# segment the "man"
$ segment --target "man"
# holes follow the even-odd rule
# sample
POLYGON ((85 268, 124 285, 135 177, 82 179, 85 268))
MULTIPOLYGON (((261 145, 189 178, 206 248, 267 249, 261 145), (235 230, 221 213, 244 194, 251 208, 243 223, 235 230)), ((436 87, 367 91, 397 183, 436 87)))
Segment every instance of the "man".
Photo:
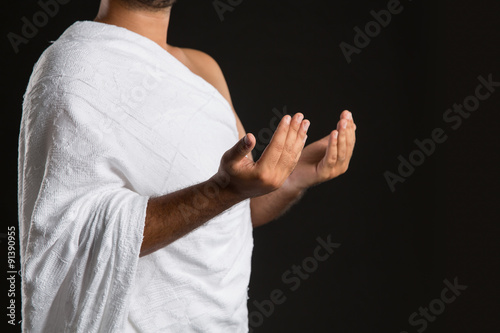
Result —
POLYGON ((96 21, 76 22, 43 54, 34 69, 25 97, 19 147, 19 204, 23 282, 23 330, 33 332, 243 332, 248 331, 246 306, 252 246, 252 227, 263 225, 279 216, 298 200, 307 188, 336 177, 346 171, 354 148, 356 126, 349 111, 344 111, 336 129, 323 139, 304 147, 310 122, 301 114, 283 117, 271 141, 259 160, 254 163, 251 152, 256 143, 255 136, 246 133, 232 106, 229 91, 220 68, 211 57, 199 51, 175 47, 166 43, 172 0, 102 0, 96 21))

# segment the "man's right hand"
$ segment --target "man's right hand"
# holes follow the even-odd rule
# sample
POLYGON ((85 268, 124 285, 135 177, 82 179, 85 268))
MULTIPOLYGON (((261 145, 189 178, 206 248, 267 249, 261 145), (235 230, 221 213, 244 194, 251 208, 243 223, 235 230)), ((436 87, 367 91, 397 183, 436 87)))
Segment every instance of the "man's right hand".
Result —
POLYGON ((218 173, 205 182, 188 187, 162 196, 149 199, 147 208, 143 242, 141 248, 141 256, 152 253, 182 237, 237 203, 248 198, 264 195, 279 188, 295 168, 303 149, 309 124, 309 120, 303 120, 303 115, 297 113, 291 121, 291 116, 285 116, 281 121, 270 143, 258 161, 254 162, 245 156, 250 154, 256 143, 255 137, 249 134, 223 155, 218 173), (207 195, 203 201, 198 200, 200 193, 205 193, 214 186, 220 186, 217 195, 207 195))
POLYGON ((282 118, 269 144, 258 161, 254 163, 248 156, 255 146, 256 142, 255 136, 249 133, 223 155, 218 172, 214 177, 220 183, 227 183, 227 189, 231 191, 242 200, 267 194, 281 187, 281 186, 293 171, 301 155, 307 137, 307 133, 310 123, 301 113, 296 113, 293 118, 287 115, 282 118), (229 175, 229 183, 227 181, 229 175))

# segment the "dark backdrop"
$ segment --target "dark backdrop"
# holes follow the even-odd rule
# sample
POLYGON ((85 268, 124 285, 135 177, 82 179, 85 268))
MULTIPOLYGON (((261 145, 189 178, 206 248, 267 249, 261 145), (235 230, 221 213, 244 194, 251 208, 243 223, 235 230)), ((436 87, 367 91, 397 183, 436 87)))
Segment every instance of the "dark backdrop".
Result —
MULTIPOLYGON (((351 109, 358 127, 355 153, 348 173, 335 180, 310 189, 301 202, 277 221, 254 231, 255 245, 249 294, 250 323, 254 332, 495 332, 499 325, 499 281, 498 170, 499 143, 497 125, 500 91, 490 94, 467 119, 446 122, 443 118, 447 110, 475 93, 479 75, 500 82, 498 1, 401 1, 402 12, 393 15, 390 23, 378 31, 372 26, 370 43, 353 54, 349 64, 340 47, 342 42, 355 46, 355 27, 362 29, 374 19, 371 12, 386 9, 390 1, 351 1, 243 0, 221 1, 179 0, 173 9, 169 38, 170 44, 199 49, 212 55, 223 69, 231 91, 234 105, 247 131, 257 134, 265 132, 277 111, 302 112, 311 120, 309 143, 324 136, 333 130, 341 110, 351 109), (391 190, 384 173, 398 174, 399 157, 408 160, 411 156, 418 166, 391 190), (426 156, 419 153, 415 140, 426 141, 440 127, 447 139, 426 156), (446 281, 468 287, 446 305, 440 298, 446 281), (319 239, 336 243, 334 250, 324 262, 313 258, 319 239), (408 321, 413 313, 431 305, 430 314, 416 314, 413 325, 408 321)), ((4 160, 3 197, 4 218, 0 232, 3 271, 7 272, 7 231, 9 226, 17 226, 17 145, 22 99, 33 65, 45 48, 76 20, 93 20, 99 1, 59 0, 60 6, 46 22, 40 17, 38 32, 18 46, 17 54, 8 37, 10 32, 21 36, 24 16, 30 21, 43 8, 35 1, 2 2, 2 128, 4 160)), ((20 320, 20 279, 16 278, 16 322, 20 320)), ((7 285, 0 293, 7 295, 7 285)))

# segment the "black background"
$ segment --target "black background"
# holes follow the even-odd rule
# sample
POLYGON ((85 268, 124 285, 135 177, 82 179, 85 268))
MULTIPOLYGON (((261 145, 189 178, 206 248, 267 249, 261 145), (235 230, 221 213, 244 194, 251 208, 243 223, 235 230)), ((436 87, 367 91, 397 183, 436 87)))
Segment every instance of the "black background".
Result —
MULTIPOLYGON (((244 0, 220 20, 211 0, 179 0, 173 9, 169 34, 169 44, 203 50, 213 56, 224 71, 236 110, 248 132, 258 133, 269 126, 275 108, 289 113, 302 112, 311 120, 309 143, 334 130, 340 111, 350 109, 358 126, 355 153, 348 173, 330 182, 310 189, 302 201, 277 221, 256 229, 249 303, 254 332, 418 332, 408 321, 410 315, 440 296, 444 279, 455 279, 469 287, 430 324, 424 332, 498 332, 500 303, 499 273, 498 178, 499 146, 497 122, 500 102, 500 87, 455 131, 442 118, 445 111, 474 93, 480 75, 500 82, 500 32, 499 25, 500 3, 496 1, 400 1, 404 8, 348 65, 339 46, 341 42, 353 44, 355 26, 362 28, 372 19, 369 11, 386 9, 388 1, 350 1, 244 0), (384 177, 386 171, 397 173, 399 154, 406 158, 417 148, 413 140, 429 138, 434 128, 442 128, 448 137, 404 183, 397 183, 395 193, 391 191, 384 177), (319 237, 326 238, 342 245, 293 292, 281 277, 283 273, 312 255, 319 237), (276 306, 272 315, 259 317, 254 302, 269 300, 273 289, 281 289, 287 300, 276 306)), ((30 20, 40 7, 35 0, 1 3, 2 40, 1 45, 3 176, 3 220, 1 230, 2 266, 7 272, 6 235, 8 226, 17 226, 17 146, 22 99, 33 66, 43 50, 76 20, 93 20, 100 1, 72 1, 60 7, 56 15, 15 53, 7 37, 8 32, 21 33, 23 15, 30 20)), ((20 314, 19 277, 17 291, 17 322, 20 314)), ((7 285, 0 293, 7 295, 7 285)))

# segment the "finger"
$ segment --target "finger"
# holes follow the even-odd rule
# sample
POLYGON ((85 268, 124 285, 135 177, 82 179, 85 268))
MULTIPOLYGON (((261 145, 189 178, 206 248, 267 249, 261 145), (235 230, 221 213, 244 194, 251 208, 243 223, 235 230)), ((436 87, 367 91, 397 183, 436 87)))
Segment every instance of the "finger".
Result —
MULTIPOLYGON (((337 148, 339 131, 335 130, 330 133, 329 138, 328 144, 322 165, 324 168, 328 169, 328 171, 334 168, 337 162, 338 156, 337 148)), ((320 170, 323 171, 325 170, 320 170)))
POLYGON ((295 143, 294 148, 293 147, 295 154, 294 167, 300 158, 301 154, 306 142, 307 138, 307 133, 310 126, 310 121, 306 119, 307 120, 303 120, 300 126, 298 131, 297 136, 295 143))
POLYGON ((350 111, 349 114, 348 114, 346 119, 350 121, 350 123, 351 121, 354 129, 355 131, 357 128, 356 124, 355 123, 353 117, 353 115, 350 111))
POLYGON ((291 160, 294 161, 297 154, 298 153, 296 144, 298 133, 302 125, 304 117, 302 113, 298 113, 292 118, 289 130, 287 136, 284 148, 279 160, 278 164, 285 166, 289 164, 291 160))
POLYGON ((339 131, 337 149, 338 162, 342 162, 346 159, 347 155, 347 129, 348 121, 345 119, 343 119, 339 121, 337 130, 339 131))
POLYGON ((356 136, 355 134, 356 126, 354 122, 350 121, 347 127, 347 139, 346 144, 347 154, 346 158, 349 160, 352 156, 354 147, 355 146, 356 136))
POLYGON ((287 135, 286 144, 287 147, 293 147, 295 143, 297 136, 298 133, 301 127, 302 123, 304 119, 304 115, 301 113, 297 113, 292 119, 290 126, 290 128, 287 135))
POLYGON ((225 153, 225 157, 232 163, 236 163, 240 161, 247 155, 251 153, 256 144, 256 140, 253 134, 249 133, 241 139, 231 148, 225 153))
POLYGON ((353 117, 352 112, 348 111, 349 110, 344 110, 341 114, 340 119, 344 119, 348 120, 348 121, 353 123, 354 127, 354 129, 355 131, 357 127, 354 121, 353 117))
POLYGON ((285 115, 280 122, 270 142, 262 154, 261 158, 258 160, 259 164, 264 164, 270 167, 275 167, 280 158, 284 148, 291 121, 291 117, 289 115, 285 115))
POLYGON ((341 114, 340 119, 352 120, 352 115, 350 111, 346 110, 344 110, 341 114))

